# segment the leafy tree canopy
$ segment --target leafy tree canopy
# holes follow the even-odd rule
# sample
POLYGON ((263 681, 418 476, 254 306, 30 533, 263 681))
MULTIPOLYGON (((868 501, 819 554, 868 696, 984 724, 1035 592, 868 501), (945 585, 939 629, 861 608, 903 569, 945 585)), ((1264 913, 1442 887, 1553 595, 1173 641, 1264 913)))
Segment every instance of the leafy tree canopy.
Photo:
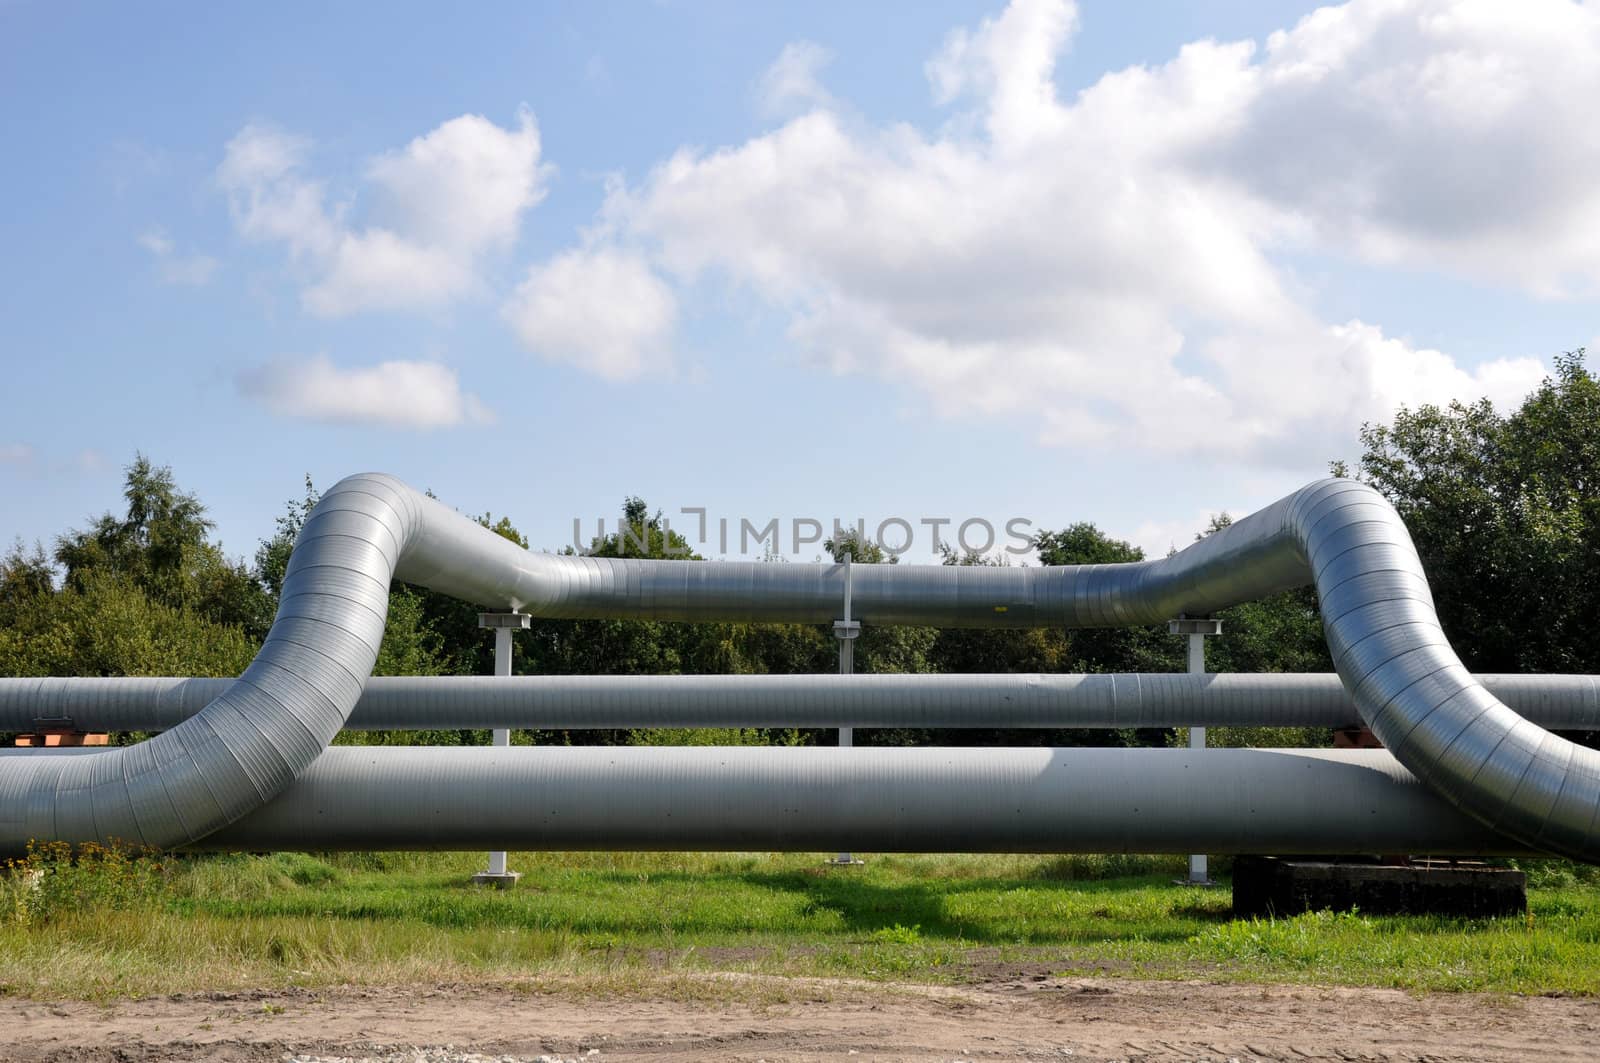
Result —
POLYGON ((1502 416, 1488 401, 1399 411, 1392 424, 1364 426, 1358 476, 1384 494, 1405 520, 1428 575, 1442 625, 1470 669, 1486 672, 1600 672, 1600 643, 1593 630, 1600 615, 1600 382, 1585 367, 1582 348, 1557 357, 1553 374, 1515 410, 1502 416))
POLYGON ((208 537, 213 525, 197 497, 178 488, 170 467, 157 466, 140 453, 125 472, 125 515, 103 514, 86 529, 70 532, 57 540, 55 559, 64 570, 65 587, 82 590, 91 574, 109 574, 127 580, 154 601, 176 609, 192 611, 218 624, 240 626, 252 640, 263 637, 271 616, 271 603, 242 561, 231 560, 208 537))

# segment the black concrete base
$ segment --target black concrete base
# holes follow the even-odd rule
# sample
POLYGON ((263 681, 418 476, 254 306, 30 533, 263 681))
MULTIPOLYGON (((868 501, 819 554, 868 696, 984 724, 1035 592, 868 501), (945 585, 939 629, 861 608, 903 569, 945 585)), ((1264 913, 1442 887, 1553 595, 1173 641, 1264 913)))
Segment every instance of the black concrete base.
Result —
POLYGON ((1233 868, 1233 910, 1235 917, 1283 916, 1324 909, 1358 911, 1370 914, 1438 914, 1471 917, 1522 915, 1527 907, 1524 872, 1469 862, 1417 861, 1409 864, 1243 856, 1236 858, 1233 868))

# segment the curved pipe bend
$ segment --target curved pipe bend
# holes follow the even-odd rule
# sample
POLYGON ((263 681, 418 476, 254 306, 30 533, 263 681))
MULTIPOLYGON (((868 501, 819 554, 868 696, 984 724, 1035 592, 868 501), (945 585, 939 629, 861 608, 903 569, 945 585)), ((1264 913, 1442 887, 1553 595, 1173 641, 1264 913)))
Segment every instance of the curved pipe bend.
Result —
POLYGON ((1594 863, 1600 861, 1595 812, 1600 809, 1600 752, 1573 743, 1528 721, 1503 704, 1469 673, 1445 639, 1416 550, 1399 515, 1374 489, 1351 481, 1333 480, 1311 485, 1284 501, 1284 528, 1299 542, 1313 576, 1334 665, 1364 721, 1398 761, 1451 802, 1486 825, 1532 847, 1594 863))
POLYGON ((258 655, 241 676, 197 714, 149 741, 93 755, 9 759, 0 766, 0 851, 17 852, 33 839, 112 842, 169 848, 194 842, 272 800, 312 764, 342 727, 372 670, 384 630, 391 577, 410 580, 487 605, 517 607, 545 595, 543 557, 522 549, 386 475, 364 474, 344 479, 326 493, 304 523, 288 565, 275 620, 258 655))
POLYGON ((1450 802, 1482 823, 1530 847, 1591 862, 1600 862, 1595 820, 1600 804, 1600 752, 1576 745, 1524 719, 1501 702, 1464 668, 1441 629, 1422 565, 1404 523, 1386 499, 1367 485, 1341 479, 1318 481, 1172 557, 1152 564, 1148 578, 1191 587, 1196 597, 1184 601, 1191 611, 1231 604, 1223 588, 1230 568, 1263 557, 1276 566, 1290 548, 1315 587, 1334 666, 1363 720, 1399 762, 1450 802))
MULTIPOLYGON (((520 608, 541 616, 816 622, 832 619, 843 591, 841 566, 669 562, 530 554, 389 477, 366 473, 340 482, 318 503, 297 540, 274 623, 259 655, 242 676, 195 717, 141 745, 95 755, 7 758, 0 766, 0 850, 16 850, 30 838, 129 841, 163 848, 191 843, 271 800, 314 761, 347 719, 376 658, 392 577, 485 605, 520 608)), ((1167 558, 1137 564, 1042 568, 857 566, 853 590, 858 616, 866 623, 989 627, 1137 625, 1208 612, 1311 582, 1316 588, 1336 669, 1362 717, 1399 762, 1477 820, 1529 846, 1599 863, 1600 753, 1573 745, 1516 715, 1469 675, 1443 637, 1417 553, 1399 516, 1375 490, 1351 480, 1319 481, 1167 558)))

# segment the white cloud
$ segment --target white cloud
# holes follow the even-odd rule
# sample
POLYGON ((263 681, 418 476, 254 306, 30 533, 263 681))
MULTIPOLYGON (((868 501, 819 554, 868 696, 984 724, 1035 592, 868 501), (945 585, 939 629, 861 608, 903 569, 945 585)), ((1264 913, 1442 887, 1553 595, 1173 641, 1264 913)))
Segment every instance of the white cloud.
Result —
POLYGON ((0 464, 10 464, 23 465, 32 463, 35 452, 31 446, 21 443, 12 443, 10 444, 0 444, 0 464))
POLYGON ((987 103, 982 109, 995 147, 1021 143, 1058 128, 1064 110, 1058 105, 1052 81, 1055 62, 1078 23, 1076 4, 1054 0, 1016 0, 998 17, 985 19, 974 33, 960 28, 949 34, 940 53, 927 63, 926 71, 938 104, 949 104, 968 94, 987 103))
POLYGON ((337 317, 360 311, 401 310, 445 304, 469 292, 477 280, 470 257, 455 254, 449 249, 411 242, 386 229, 369 229, 359 233, 342 233, 326 258, 327 270, 321 279, 302 291, 302 304, 318 316, 337 317))
POLYGON ((403 150, 382 155, 370 164, 367 177, 380 188, 395 229, 422 244, 472 253, 487 247, 506 247, 514 241, 522 213, 545 198, 544 171, 540 164, 540 137, 531 111, 523 110, 516 130, 504 130, 479 115, 465 115, 446 122, 425 136, 413 139, 403 150))
POLYGON ((832 97, 821 85, 819 74, 832 58, 831 51, 814 42, 803 40, 787 44, 774 62, 764 73, 760 81, 758 101, 763 114, 773 117, 784 116, 809 107, 832 105, 832 97))
POLYGON ((1600 8, 1559 0, 1531 0, 1516 4, 1454 0, 1358 0, 1342 7, 1319 9, 1290 30, 1272 34, 1258 63, 1241 63, 1226 75, 1238 92, 1236 109, 1222 134, 1196 153, 1196 160, 1284 213, 1312 242, 1381 263, 1419 265, 1517 286, 1542 296, 1600 294, 1600 188, 1592 177, 1600 165, 1600 126, 1592 112, 1600 93, 1600 8))
POLYGON ((370 310, 432 309, 447 305, 480 289, 479 271, 486 255, 507 250, 515 243, 523 214, 543 198, 548 169, 540 163, 541 141, 533 115, 524 109, 514 129, 504 129, 476 114, 453 118, 399 150, 375 157, 364 172, 373 199, 368 226, 350 224, 354 203, 329 204, 325 182, 306 176, 307 141, 268 127, 247 125, 228 145, 216 177, 229 196, 236 229, 247 239, 282 244, 308 280, 301 299, 309 311, 330 318, 370 310))
MULTIPOLYGON (((1527 358, 1469 368, 1361 322, 1325 322, 1274 259, 1283 250, 1328 253, 1494 277, 1538 293, 1600 286, 1600 189, 1586 160, 1600 156, 1600 123, 1590 122, 1599 13, 1548 0, 1508 8, 1427 0, 1364 0, 1315 14, 1267 44, 1194 42, 1164 65, 1111 72, 1069 101, 1056 94, 1053 67, 1078 22, 1075 7, 1060 0, 1019 0, 996 17, 950 35, 926 69, 937 99, 955 108, 937 133, 844 120, 826 99, 766 134, 717 150, 681 149, 635 185, 614 187, 600 216, 600 239, 536 272, 518 298, 540 307, 523 339, 632 373, 662 331, 613 320, 628 304, 603 296, 604 271, 579 269, 607 247, 627 247, 633 277, 687 284, 708 276, 745 289, 788 318, 794 344, 837 371, 876 373, 919 390, 940 413, 1015 418, 1049 443, 1164 449, 1178 432, 1185 447, 1270 462, 1323 461, 1366 419, 1387 419, 1398 404, 1490 395, 1509 403, 1537 383, 1543 366, 1527 358)), ((806 91, 817 64, 787 53, 768 78, 806 91)))
POLYGON ((305 139, 267 125, 252 123, 246 125, 227 145, 224 159, 217 172, 217 178, 225 188, 253 189, 287 176, 302 165, 310 143, 305 139))
POLYGON ((198 287, 208 284, 220 264, 215 258, 199 253, 184 255, 177 252, 175 244, 163 230, 152 229, 139 236, 139 242, 155 259, 159 275, 164 283, 198 287))
POLYGON ((257 241, 285 243, 295 258, 325 255, 335 246, 338 233, 337 219, 326 210, 324 183, 306 178, 301 172, 309 146, 306 140, 275 129, 254 124, 245 126, 229 143, 217 172, 218 183, 228 193, 235 226, 244 237, 257 241))
POLYGON ((462 391, 455 371, 438 363, 421 361, 390 361, 363 368, 340 368, 322 356, 302 361, 282 359, 239 373, 236 382, 240 394, 258 401, 280 415, 335 423, 369 423, 427 429, 493 421, 493 414, 476 396, 462 391))
POLYGON ((569 362, 606 379, 630 379, 664 365, 671 358, 667 343, 676 317, 676 298, 641 255, 623 250, 603 246, 568 251, 532 269, 501 312, 527 347, 546 359, 569 362))
POLYGON ((1316 328, 1308 321, 1299 332, 1240 334, 1217 339, 1206 345, 1207 355, 1226 385, 1235 419, 1216 422, 1218 432, 1235 435, 1245 451, 1255 450, 1269 461, 1292 466, 1323 462, 1365 422, 1389 422, 1397 408, 1489 398, 1502 412, 1510 409, 1539 385, 1548 368, 1535 358, 1494 359, 1468 371, 1442 351, 1413 346, 1357 319, 1341 325, 1316 328))

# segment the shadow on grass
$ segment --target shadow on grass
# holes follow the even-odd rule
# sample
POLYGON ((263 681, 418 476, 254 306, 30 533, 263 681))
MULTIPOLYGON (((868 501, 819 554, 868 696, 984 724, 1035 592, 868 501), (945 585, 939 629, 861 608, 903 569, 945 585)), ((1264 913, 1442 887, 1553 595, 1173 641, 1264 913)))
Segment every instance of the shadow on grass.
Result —
POLYGON ((811 905, 837 913, 847 931, 869 934, 901 927, 918 926, 920 936, 989 944, 1015 942, 1021 937, 1035 944, 1095 940, 1138 939, 1148 941, 1183 941, 1197 932, 1193 922, 1226 922, 1232 917, 1228 910, 1192 906, 1170 907, 1160 904, 1128 904, 1125 899, 1167 887, 1166 879, 1149 876, 1090 881, 1017 878, 921 881, 887 884, 826 872, 748 872, 730 877, 755 888, 802 893, 811 905), (953 914, 951 901, 971 895, 993 897, 991 913, 953 914), (1007 910, 1007 894, 1018 890, 1047 899, 1024 914, 1007 910))
POLYGON ((448 929, 501 928, 602 936, 680 937, 762 934, 816 940, 937 940, 975 944, 1060 944, 1125 941, 1182 942, 1208 926, 1229 921, 1225 890, 1209 908, 1171 885, 1168 874, 1093 880, 1028 876, 903 879, 870 870, 818 867, 777 870, 587 870, 543 877, 509 892, 485 891, 456 882, 361 880, 254 901, 196 901, 195 906, 219 915, 287 915, 412 921, 448 929))

